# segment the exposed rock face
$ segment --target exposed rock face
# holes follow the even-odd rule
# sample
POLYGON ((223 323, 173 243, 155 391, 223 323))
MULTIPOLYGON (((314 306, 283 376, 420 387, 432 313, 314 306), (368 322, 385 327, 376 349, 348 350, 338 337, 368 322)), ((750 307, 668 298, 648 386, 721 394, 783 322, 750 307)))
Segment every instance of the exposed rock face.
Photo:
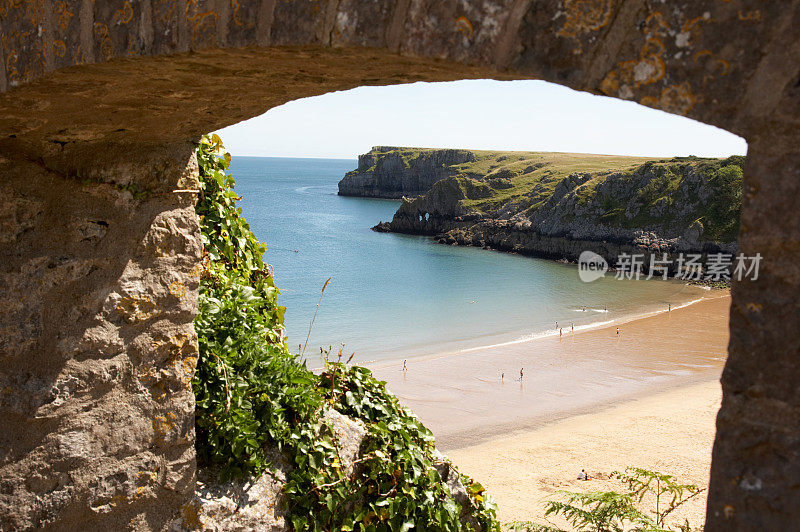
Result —
MULTIPOLYGON (((438 181, 428 193, 412 200, 405 199, 389 224, 377 224, 375 230, 436 236, 441 243, 483 247, 554 259, 576 261, 583 250, 592 250, 613 264, 621 253, 643 253, 647 264, 652 253, 661 259, 663 253, 736 253, 735 233, 728 230, 727 239, 720 241, 715 234, 705 234, 702 221, 718 202, 721 193, 693 163, 668 165, 679 173, 680 183, 671 194, 650 202, 641 193, 661 178, 649 163, 629 173, 573 174, 549 182, 544 179, 517 195, 492 205, 490 210, 480 209, 484 205, 464 202, 492 197, 492 188, 496 188, 496 179, 454 177, 438 181)), ((737 167, 742 162, 732 159, 730 164, 737 167)), ((732 211, 731 223, 739 213, 732 211)), ((717 228, 708 221, 709 230, 717 228)))
POLYGON ((376 146, 369 152, 359 156, 359 164, 357 169, 347 173, 339 183, 339 195, 348 196, 358 196, 397 199, 407 196, 411 197, 423 194, 429 190, 435 182, 458 173, 452 166, 476 160, 474 153, 468 150, 449 149, 437 150, 376 146))
POLYGON ((282 532, 290 529, 285 519, 285 497, 282 492, 289 466, 277 450, 273 454, 274 458, 272 467, 257 478, 220 482, 216 470, 200 470, 194 496, 182 506, 179 513, 169 527, 171 531, 180 532, 198 531, 209 532, 250 531, 282 532))
MULTIPOLYGON (((129 372, 119 382, 94 371, 111 363, 101 345, 68 362, 81 368, 65 370, 61 339, 81 338, 103 305, 86 307, 85 298, 123 292, 115 285, 127 265, 143 264, 142 240, 157 218, 173 229, 185 226, 180 208, 160 197, 129 207, 91 186, 78 202, 68 177, 103 174, 106 181, 141 185, 161 179, 162 169, 187 163, 172 147, 297 98, 359 86, 474 78, 543 79, 574 88, 638 102, 731 130, 749 140, 739 249, 763 257, 759 280, 733 283, 730 355, 723 378, 724 395, 713 458, 706 530, 789 530, 800 521, 798 430, 800 399, 798 395, 800 216, 798 197, 800 98, 798 83, 800 2, 636 0, 479 0, 458 2, 345 0, 325 3, 302 1, 181 2, 177 0, 94 2, 69 0, 61 2, 5 2, 0 9, 0 158, 28 160, 0 167, 1 187, 29 187, 2 195, 3 235, 2 275, 14 286, 0 293, 8 312, 44 317, 28 326, 19 317, 3 316, 4 342, 0 372, 15 381, 2 389, 7 432, 1 435, 3 521, 31 528, 38 518, 56 528, 93 527, 88 478, 114 466, 124 468, 148 438, 151 406, 137 394, 129 372), (88 434, 88 417, 95 432, 109 434, 124 423, 112 421, 114 412, 135 413, 131 450, 99 445, 87 436, 96 466, 78 457, 57 461, 48 459, 70 428, 88 434), (70 394, 73 384, 82 386, 80 399, 71 394, 62 411, 37 410, 57 381, 56 397, 70 394), (72 219, 87 240, 99 239, 95 250, 81 250, 61 221, 72 219), (38 257, 63 259, 66 269, 28 263, 38 257), (22 235, 41 241, 36 249, 13 244, 22 235), (47 285, 62 278, 76 280, 58 287, 47 285), (90 264, 85 276, 69 270, 90 264)), ((158 530, 165 507, 192 496, 192 486, 169 484, 175 491, 154 486, 143 491, 162 493, 112 507, 99 528, 158 530)), ((135 369, 148 357, 134 339, 170 326, 183 335, 191 313, 168 313, 121 327, 122 350, 112 350, 135 369)), ((167 398, 180 428, 192 424, 190 398, 178 390, 167 398)), ((171 443, 148 447, 154 462, 172 464, 192 445, 171 443)), ((147 277, 142 287, 161 295, 164 279, 147 277)), ((65 437, 64 454, 71 455, 81 438, 65 437)), ((187 308, 195 298, 191 282, 186 284, 187 308)), ((146 317, 145 303, 129 313, 146 317)), ((197 255, 169 248, 177 257, 197 255)))
POLYGON ((437 450, 435 452, 437 459, 434 466, 442 479, 446 484, 447 488, 455 501, 462 506, 462 513, 459 519, 472 530, 477 532, 482 529, 480 523, 466 510, 471 503, 469 494, 461 479, 460 475, 447 457, 437 450))
POLYGON ((366 425, 360 420, 351 418, 341 414, 335 410, 331 409, 326 409, 321 420, 330 427, 336 438, 340 462, 343 472, 348 475, 353 473, 356 461, 360 455, 360 448, 363 440, 367 433, 366 425))
POLYGON ((173 189, 197 188, 197 164, 190 144, 175 151, 166 167, 161 160, 152 162, 162 172, 156 180, 153 167, 142 166, 117 175, 118 180, 148 173, 156 184, 147 198, 137 199, 120 185, 78 182, 22 160, 0 159, 3 239, 0 243, 0 324, 0 413, 4 425, 0 433, 0 530, 13 530, 49 528, 115 530, 150 527, 169 518, 194 484, 194 397, 190 384, 198 354, 192 322, 197 312, 197 266, 201 248, 193 194, 173 193, 173 189))

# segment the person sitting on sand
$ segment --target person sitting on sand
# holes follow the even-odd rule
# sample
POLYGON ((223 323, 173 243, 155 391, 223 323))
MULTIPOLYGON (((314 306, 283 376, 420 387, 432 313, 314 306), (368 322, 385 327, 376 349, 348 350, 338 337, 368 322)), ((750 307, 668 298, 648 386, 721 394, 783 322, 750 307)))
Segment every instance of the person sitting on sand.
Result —
POLYGON ((583 480, 587 481, 592 479, 591 478, 589 474, 584 471, 586 470, 582 469, 577 478, 579 479, 577 480, 583 480))

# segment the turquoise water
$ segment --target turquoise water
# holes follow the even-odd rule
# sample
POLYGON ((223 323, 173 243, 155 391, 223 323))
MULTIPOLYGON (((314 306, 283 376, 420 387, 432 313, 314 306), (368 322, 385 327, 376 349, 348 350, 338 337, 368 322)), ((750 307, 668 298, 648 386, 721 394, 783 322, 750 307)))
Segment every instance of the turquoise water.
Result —
POLYGON ((369 229, 378 222, 390 220, 399 203, 394 201, 336 196, 337 184, 346 171, 356 168, 356 160, 235 157, 231 165, 244 214, 256 235, 269 245, 265 259, 273 265, 282 305, 287 306, 286 327, 293 352, 304 342, 324 283, 330 277, 310 338, 307 353, 318 354, 320 346, 345 344, 345 352, 356 352, 356 362, 454 351, 554 334, 556 320, 564 329, 574 324, 576 328, 676 306, 703 296, 704 290, 674 282, 634 280, 621 281, 608 277, 588 284, 579 280, 576 266, 474 248, 443 246, 423 237, 378 233, 369 229))

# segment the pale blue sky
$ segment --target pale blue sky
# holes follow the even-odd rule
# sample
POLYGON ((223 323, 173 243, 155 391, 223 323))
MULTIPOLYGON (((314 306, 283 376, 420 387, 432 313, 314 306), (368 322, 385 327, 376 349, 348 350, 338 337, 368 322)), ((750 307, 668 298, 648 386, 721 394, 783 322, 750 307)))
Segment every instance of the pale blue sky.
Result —
POLYGON ((363 87, 290 102, 260 116, 219 131, 225 145, 233 155, 352 158, 376 145, 574 152, 665 157, 678 155, 721 156, 746 153, 746 142, 739 137, 720 129, 633 103, 584 93, 541 81, 510 81, 474 80, 443 83, 418 83, 385 87, 363 87))

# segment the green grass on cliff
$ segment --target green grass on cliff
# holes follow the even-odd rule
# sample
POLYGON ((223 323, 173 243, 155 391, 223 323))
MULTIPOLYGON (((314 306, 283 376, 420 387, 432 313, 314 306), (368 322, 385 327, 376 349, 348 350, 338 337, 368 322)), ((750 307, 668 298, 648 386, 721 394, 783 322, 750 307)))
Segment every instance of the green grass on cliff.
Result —
MULTIPOLYGON (((732 242, 738 236, 744 157, 734 156, 724 159, 696 158, 678 158, 648 162, 634 169, 637 173, 648 172, 654 176, 646 185, 638 189, 634 196, 621 198, 607 193, 601 194, 597 188, 612 174, 606 173, 596 175, 577 189, 577 201, 585 204, 593 201, 602 203, 605 212, 601 220, 609 225, 627 228, 642 228, 656 224, 686 227, 696 223, 703 227, 703 240, 718 242, 732 242), (690 169, 700 175, 704 183, 706 195, 703 207, 691 210, 681 218, 679 201, 686 202, 685 191, 681 191, 685 181, 684 174, 690 169), (630 218, 626 213, 631 201, 635 201, 641 208, 630 218), (648 211, 660 205, 665 213, 656 218, 648 211)), ((631 184, 635 185, 641 181, 640 175, 629 171, 613 176, 620 185, 631 184)))
MULTIPOLYGON (((599 204, 602 212, 598 221, 606 225, 631 229, 653 227, 689 227, 695 224, 702 228, 702 239, 717 242, 734 242, 738 232, 744 157, 738 156, 720 159, 694 157, 656 158, 568 153, 468 150, 476 156, 476 161, 450 166, 455 176, 453 183, 461 188, 465 199, 460 200, 462 206, 489 216, 503 209, 533 215, 552 197, 557 186, 567 177, 574 176, 586 181, 570 191, 578 204, 589 205, 595 214, 599 204), (686 174, 692 172, 702 177, 704 189, 700 191, 697 183, 685 183, 686 174), (687 187, 696 187, 688 191, 690 195, 696 193, 703 198, 687 197, 687 187), (614 179, 613 186, 603 186, 610 177, 614 179), (626 190, 623 194, 609 194, 610 190, 626 190), (690 202, 693 208, 683 209, 690 202)), ((387 148, 378 152, 400 154, 408 166, 416 159, 438 150, 421 148, 387 148)))
MULTIPOLYGON (((506 178, 511 181, 512 187, 505 189, 496 189, 489 198, 481 198, 464 200, 464 204, 483 212, 487 212, 517 197, 527 194, 537 185, 541 185, 543 191, 552 191, 558 181, 572 173, 591 173, 630 170, 646 162, 658 160, 654 158, 549 152, 500 151, 484 150, 466 150, 476 155, 476 161, 451 166, 454 170, 468 178, 479 179, 506 178)), ((399 155, 408 167, 413 160, 441 150, 436 148, 394 147, 378 147, 374 154, 391 153, 399 155)))
POLYGON ((469 163, 453 166, 469 177, 490 179, 494 177, 505 177, 511 181, 512 187, 495 191, 491 198, 464 201, 464 205, 472 207, 481 212, 489 212, 515 199, 525 196, 536 188, 542 198, 549 197, 558 182, 572 173, 597 173, 617 171, 630 171, 653 158, 566 153, 530 152, 474 151, 479 159, 474 163, 469 163))

